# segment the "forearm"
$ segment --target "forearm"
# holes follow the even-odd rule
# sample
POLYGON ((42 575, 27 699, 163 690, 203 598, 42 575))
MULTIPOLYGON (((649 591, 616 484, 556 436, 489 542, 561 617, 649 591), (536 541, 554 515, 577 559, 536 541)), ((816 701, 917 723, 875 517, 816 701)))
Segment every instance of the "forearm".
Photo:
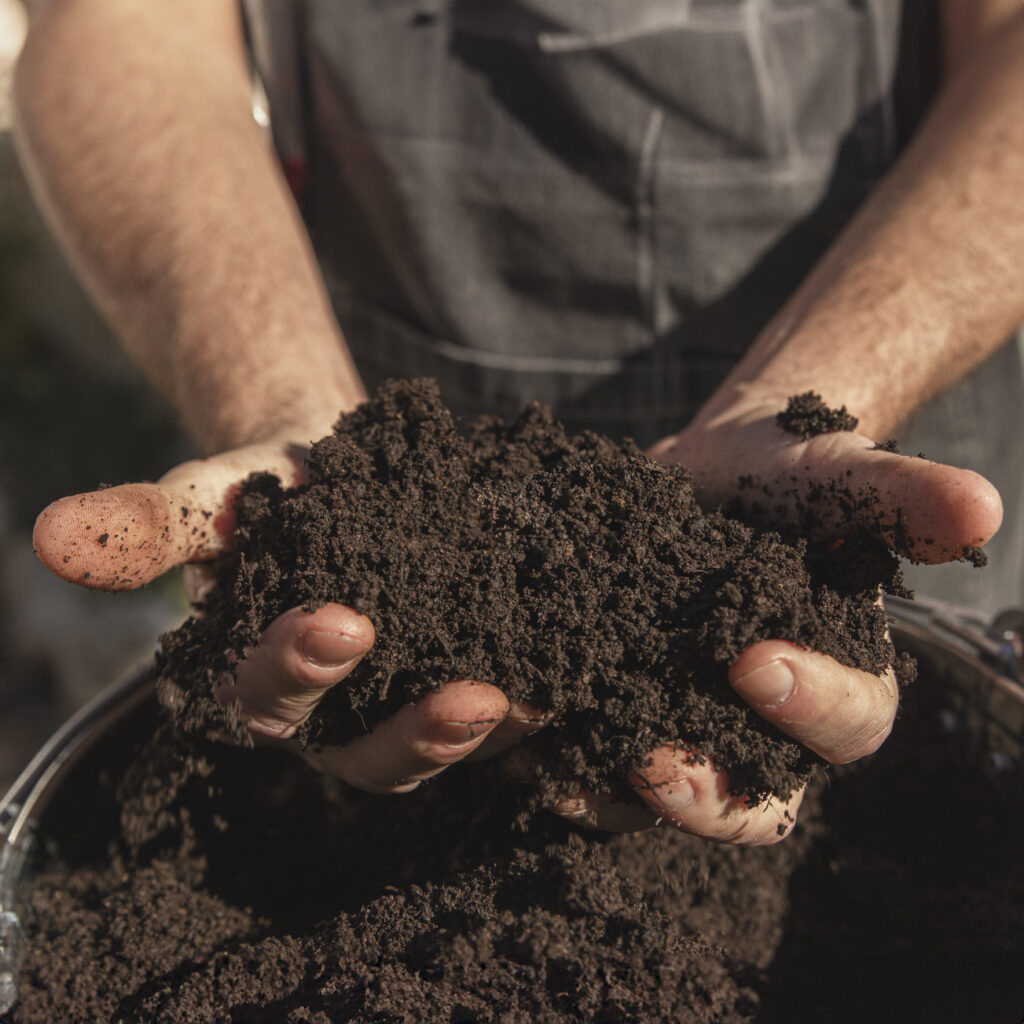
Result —
POLYGON ((40 203, 90 291, 133 358, 173 403, 201 447, 212 451, 307 427, 326 431, 341 408, 357 403, 364 394, 336 326, 306 235, 271 152, 251 117, 249 82, 234 2, 223 0, 169 4, 152 0, 80 0, 53 3, 33 26, 16 76, 17 130, 21 153, 40 203))
POLYGON ((860 418, 863 432, 879 439, 887 434, 911 411, 981 361, 1024 320, 1024 291, 1019 284, 1024 257, 1024 208, 1019 204, 1024 182, 1024 17, 1020 14, 975 47, 942 94, 914 142, 799 291, 776 317, 702 412, 698 425, 712 423, 718 414, 757 393, 779 402, 792 393, 813 388, 831 405, 845 405, 860 418))

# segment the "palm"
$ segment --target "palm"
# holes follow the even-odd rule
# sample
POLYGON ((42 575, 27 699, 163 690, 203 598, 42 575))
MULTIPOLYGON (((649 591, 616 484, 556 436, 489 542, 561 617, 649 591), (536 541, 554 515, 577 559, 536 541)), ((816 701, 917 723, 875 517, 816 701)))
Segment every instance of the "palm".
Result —
POLYGON ((712 426, 688 429, 653 446, 650 454, 661 461, 686 465, 692 471, 699 500, 708 508, 738 498, 758 502, 769 514, 799 525, 808 523, 807 509, 813 509, 816 529, 829 534, 845 531, 855 522, 877 533, 899 552, 924 563, 945 562, 962 556, 964 549, 983 545, 997 530, 1003 513, 998 493, 986 480, 973 472, 884 451, 866 436, 851 432, 823 434, 805 441, 778 428, 773 409, 720 418, 712 426))

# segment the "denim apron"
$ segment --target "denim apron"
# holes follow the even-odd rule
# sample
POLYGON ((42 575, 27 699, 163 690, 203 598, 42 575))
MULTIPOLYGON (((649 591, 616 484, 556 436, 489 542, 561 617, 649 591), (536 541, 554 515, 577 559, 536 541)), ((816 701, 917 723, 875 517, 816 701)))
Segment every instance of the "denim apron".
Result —
MULTIPOLYGON (((388 376, 433 376, 456 412, 513 416, 529 399, 546 402, 571 429, 589 427, 646 444, 685 425, 818 259, 893 160, 899 148, 893 98, 902 9, 897 0, 246 0, 253 59, 267 91, 276 144, 297 192, 346 339, 369 389, 388 376)), ((959 460, 979 469, 980 453, 973 450, 959 460)), ((931 458, 947 457, 921 439, 931 458)))

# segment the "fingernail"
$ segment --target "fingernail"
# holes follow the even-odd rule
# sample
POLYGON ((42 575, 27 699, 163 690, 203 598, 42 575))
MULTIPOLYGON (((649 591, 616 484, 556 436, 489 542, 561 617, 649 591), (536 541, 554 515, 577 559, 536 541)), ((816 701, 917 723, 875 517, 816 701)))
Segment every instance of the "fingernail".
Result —
POLYGON ((795 685, 793 673, 784 660, 776 659, 737 678, 733 683, 734 689, 748 702, 762 707, 773 708, 782 705, 792 695, 795 685))
POLYGON ((663 783, 654 787, 653 792, 656 798, 666 812, 673 814, 683 810, 691 805, 696 800, 696 794, 692 783, 685 779, 663 783))
POLYGON ((439 738, 446 747, 453 749, 457 749, 474 743, 491 730, 502 720, 498 718, 491 718, 471 722, 441 721, 437 723, 439 738))
POLYGON ((347 635, 314 629, 306 632, 301 641, 301 653, 308 662, 319 667, 330 668, 341 668, 365 654, 368 649, 367 644, 347 635))

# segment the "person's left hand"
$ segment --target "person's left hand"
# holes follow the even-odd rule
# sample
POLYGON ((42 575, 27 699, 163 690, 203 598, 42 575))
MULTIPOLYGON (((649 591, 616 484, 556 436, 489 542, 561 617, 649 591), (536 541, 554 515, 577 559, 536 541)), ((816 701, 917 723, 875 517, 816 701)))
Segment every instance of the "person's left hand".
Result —
MULTIPOLYGON (((654 445, 648 454, 659 461, 687 466, 693 474, 697 498, 706 509, 742 496, 737 483, 743 475, 757 479, 758 495, 777 517, 799 525, 800 511, 812 498, 823 532, 838 535, 850 527, 842 494, 827 504, 835 482, 852 494, 871 499, 860 506, 863 524, 900 552, 922 562, 943 562, 962 556, 965 549, 982 545, 998 530, 1002 513, 1000 498, 992 485, 975 473, 881 450, 868 437, 850 432, 824 434, 805 441, 778 428, 774 418, 785 402, 773 397, 750 397, 707 423, 693 426, 654 445)), ((729 668, 729 679, 737 694, 766 720, 831 763, 847 763, 874 752, 891 731, 898 704, 897 684, 892 669, 880 677, 839 664, 834 659, 781 640, 766 640, 745 650, 729 668)), ((597 827, 638 829, 658 818, 685 831, 725 841, 756 845, 776 842, 791 830, 803 793, 796 793, 787 803, 771 800, 757 807, 728 791, 728 777, 708 762, 698 764, 688 751, 662 747, 652 752, 646 764, 635 767, 631 781, 649 810, 631 807, 594 794, 576 793, 555 809, 597 827)))

